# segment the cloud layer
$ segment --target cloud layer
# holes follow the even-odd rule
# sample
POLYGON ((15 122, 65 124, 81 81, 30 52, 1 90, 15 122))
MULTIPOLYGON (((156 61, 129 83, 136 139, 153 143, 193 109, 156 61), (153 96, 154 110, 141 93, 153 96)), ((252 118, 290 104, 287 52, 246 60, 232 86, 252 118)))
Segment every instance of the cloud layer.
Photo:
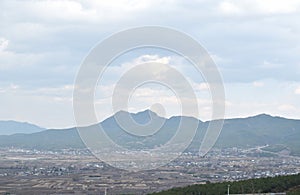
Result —
MULTIPOLYGON (((285 1, 275 0, 210 0, 178 1, 174 0, 160 1, 151 1, 145 0, 135 1, 86 1, 56 0, 29 1, 3 0, 0 4, 0 100, 1 109, 0 119, 12 119, 33 122, 42 126, 53 127, 74 126, 72 107, 72 91, 74 79, 82 61, 93 46, 113 33, 132 27, 147 25, 157 25, 166 26, 177 29, 190 35, 202 44, 212 56, 217 64, 223 77, 226 89, 227 101, 227 117, 245 116, 265 112, 272 114, 295 118, 300 118, 299 94, 300 78, 300 24, 300 2, 296 0, 285 1)), ((108 99, 111 88, 119 76, 141 61, 157 61, 165 63, 172 63, 177 69, 185 74, 198 94, 202 110, 209 110, 210 103, 205 82, 199 74, 195 72, 185 60, 172 53, 158 50, 145 49, 125 55, 116 61, 106 75, 105 81, 99 88, 97 103, 105 104, 108 99)), ((147 102, 146 99, 155 100, 157 93, 170 104, 172 96, 163 90, 153 89, 149 86, 137 90, 138 96, 145 99, 134 99, 139 102, 147 102), (148 94, 145 98, 141 93, 148 94)), ((112 114, 108 108, 102 108, 98 106, 100 119, 112 114)), ((209 112, 203 111, 199 117, 204 120, 209 119, 209 112)), ((132 104, 130 110, 135 111, 145 106, 132 104)), ((169 115, 179 113, 175 109, 165 112, 169 115)))

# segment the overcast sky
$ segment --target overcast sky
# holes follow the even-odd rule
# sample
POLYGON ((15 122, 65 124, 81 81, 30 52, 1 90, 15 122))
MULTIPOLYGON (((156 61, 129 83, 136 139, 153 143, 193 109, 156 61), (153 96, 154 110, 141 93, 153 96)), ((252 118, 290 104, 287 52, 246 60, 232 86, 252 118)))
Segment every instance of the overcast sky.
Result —
MULTIPOLYGON (((279 0, 209 0, 187 1, 165 0, 147 1, 143 0, 119 1, 28 1, 0 0, 0 120, 10 120, 25 121, 49 128, 69 127, 75 125, 73 114, 72 101, 73 84, 81 63, 93 47, 111 34, 133 27, 149 25, 167 26, 188 34, 204 46, 214 59, 222 75, 225 87, 226 97, 226 118, 242 117, 263 113, 300 119, 300 0, 294 0, 285 1, 279 0)), ((114 79, 116 82, 124 72, 139 62, 154 61, 171 64, 179 70, 183 71, 195 89, 198 98, 200 111, 199 119, 210 120, 210 103, 208 90, 203 80, 197 80, 186 62, 174 53, 146 49, 121 57, 113 63, 114 67, 107 71, 105 78, 115 78, 101 84, 96 92, 96 105, 99 121, 112 114, 109 104, 114 79)), ((129 111, 136 112, 146 108, 157 102, 165 104, 167 116, 178 115, 177 103, 169 98, 175 95, 168 89, 149 85, 136 90, 131 101, 129 111)))

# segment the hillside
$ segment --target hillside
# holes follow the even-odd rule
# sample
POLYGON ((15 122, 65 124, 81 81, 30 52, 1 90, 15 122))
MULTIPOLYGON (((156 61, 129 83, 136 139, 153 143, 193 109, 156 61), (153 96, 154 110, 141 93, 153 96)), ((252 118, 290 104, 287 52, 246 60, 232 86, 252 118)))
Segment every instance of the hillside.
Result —
POLYGON ((183 195, 181 194, 190 195, 200 194, 203 195, 208 195, 227 194, 228 185, 230 185, 230 194, 239 194, 262 193, 274 193, 285 192, 289 195, 300 195, 300 174, 296 175, 271 177, 267 178, 253 179, 248 180, 231 182, 215 183, 202 184, 198 185, 193 185, 185 187, 179 188, 174 188, 169 190, 156 193, 153 193, 153 195, 183 195))
POLYGON ((289 119, 278 117, 273 117, 269 115, 262 114, 257 116, 239 119, 233 119, 225 120, 224 126, 220 136, 216 144, 216 147, 249 147, 267 145, 273 146, 282 145, 286 147, 292 155, 300 155, 300 121, 298 120, 289 119))
MULTIPOLYGON (((238 148, 248 148, 270 145, 263 149, 273 152, 279 152, 284 151, 288 154, 295 155, 300 155, 300 120, 295 120, 278 117, 274 117, 263 114, 246 118, 229 119, 225 120, 223 129, 215 146, 219 148, 237 147, 238 148)), ((209 122, 203 122, 194 118, 181 116, 177 116, 165 119, 148 110, 135 114, 131 114, 135 121, 141 124, 147 123, 152 118, 156 122, 166 121, 157 133, 152 136, 141 137, 132 135, 123 131, 116 121, 114 117, 110 117, 100 123, 108 135, 119 144, 128 148, 136 147, 146 149, 155 147, 165 143, 173 136, 182 119, 199 122, 197 132, 188 150, 197 152, 199 148, 199 144, 202 140, 209 122)), ((28 134, 21 134, 0 136, 0 147, 20 147, 25 148, 48 149, 81 148, 85 147, 84 146, 75 127, 70 129, 48 130, 40 132, 28 134)), ((118 112, 117 115, 122 118, 123 112, 118 112)))
POLYGON ((20 133, 24 133, 28 134, 38 132, 45 130, 45 129, 35 125, 28 123, 24 122, 20 122, 9 120, 11 121, 0 121, 0 135, 10 135, 20 133))
POLYGON ((83 148, 85 147, 80 138, 75 128, 70 128, 72 129, 54 130, 47 130, 40 132, 29 134, 22 134, 6 135, 0 136, 0 147, 12 147, 29 149, 48 150, 56 150, 70 148, 83 148))

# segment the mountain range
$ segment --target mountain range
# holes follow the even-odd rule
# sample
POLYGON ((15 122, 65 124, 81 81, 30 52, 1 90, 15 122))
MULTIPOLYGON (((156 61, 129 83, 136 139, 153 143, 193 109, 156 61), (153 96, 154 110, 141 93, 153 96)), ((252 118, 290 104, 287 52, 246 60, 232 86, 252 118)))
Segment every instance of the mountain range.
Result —
MULTIPOLYGON (((108 136, 118 144, 128 148, 139 148, 144 149, 153 148, 165 143, 174 135, 182 119, 189 121, 198 123, 198 127, 194 139, 186 151, 198 151, 199 147, 210 121, 204 122, 192 117, 180 116, 176 116, 166 119, 149 110, 133 114, 121 111, 99 123, 93 126, 101 125, 108 136), (135 136, 122 130, 115 118, 124 119, 126 114, 130 114, 137 124, 146 124, 151 120, 158 123, 164 122, 160 129, 152 136, 135 136)), ((287 151, 291 155, 300 155, 300 120, 288 119, 280 117, 275 117, 264 114, 253 116, 253 117, 229 119, 224 120, 224 125, 220 135, 214 147, 219 148, 228 148, 232 147, 243 148, 251 148, 268 145, 267 150, 275 152, 279 152, 283 150, 287 151)), ((24 125, 23 133, 18 133, 21 127, 15 130, 18 134, 0 136, 0 147, 10 147, 34 149, 49 150, 55 150, 71 148, 86 148, 81 140, 76 128, 62 129, 50 129, 44 130, 36 126, 20 123, 24 125)), ((0 124, 0 132, 5 132, 0 124)), ((13 130, 8 132, 14 132, 13 130)))
POLYGON ((39 132, 47 129, 40 127, 36 125, 25 122, 20 122, 9 120, 7 121, 0 121, 0 135, 10 135, 20 133, 28 133, 26 134, 39 132))

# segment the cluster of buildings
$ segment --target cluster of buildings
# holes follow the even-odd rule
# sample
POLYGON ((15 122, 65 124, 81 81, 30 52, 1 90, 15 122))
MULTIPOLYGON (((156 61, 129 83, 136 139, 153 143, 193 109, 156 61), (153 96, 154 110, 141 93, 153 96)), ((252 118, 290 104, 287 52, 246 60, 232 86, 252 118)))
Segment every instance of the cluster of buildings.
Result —
POLYGON ((44 151, 12 149, 0 149, 0 192, 18 193, 18 189, 27 190, 30 194, 32 190, 36 190, 42 193, 47 193, 54 189, 58 193, 71 193, 76 192, 94 194, 104 194, 105 190, 109 194, 129 193, 138 194, 143 194, 151 192, 165 190, 170 188, 210 182, 217 182, 243 180, 252 178, 271 177, 278 175, 285 175, 296 174, 300 172, 300 159, 296 157, 283 157, 279 156, 267 157, 262 157, 256 150, 244 150, 232 148, 224 150, 213 150, 204 157, 199 156, 191 153, 184 153, 177 159, 162 167, 152 170, 148 170, 136 172, 130 172, 112 167, 98 160, 87 151, 82 150, 44 151))

